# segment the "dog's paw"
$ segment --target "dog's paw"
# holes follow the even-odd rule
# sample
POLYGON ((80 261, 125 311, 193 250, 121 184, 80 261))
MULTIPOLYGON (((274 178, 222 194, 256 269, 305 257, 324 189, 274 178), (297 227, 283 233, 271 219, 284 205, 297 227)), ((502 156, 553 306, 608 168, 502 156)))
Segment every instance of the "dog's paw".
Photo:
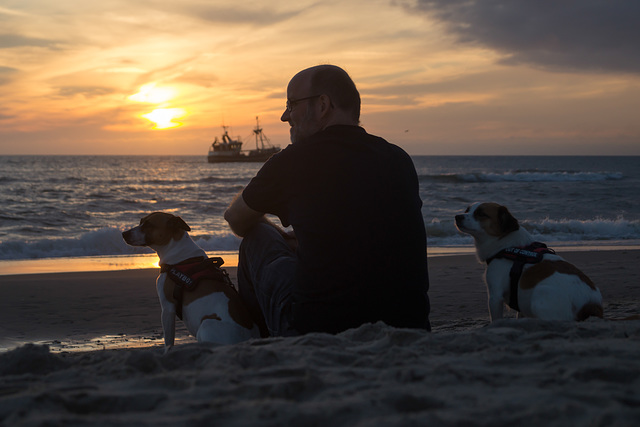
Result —
POLYGON ((168 354, 173 347, 173 345, 169 345, 165 346, 165 348, 164 355, 168 354))

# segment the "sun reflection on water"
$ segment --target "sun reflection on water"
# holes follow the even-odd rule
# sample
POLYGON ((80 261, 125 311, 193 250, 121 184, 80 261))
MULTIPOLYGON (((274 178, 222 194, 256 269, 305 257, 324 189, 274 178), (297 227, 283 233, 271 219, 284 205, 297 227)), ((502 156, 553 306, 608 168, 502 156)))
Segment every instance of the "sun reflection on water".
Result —
MULTIPOLYGON (((0 260, 0 275, 51 273, 68 272, 91 272, 144 269, 154 269, 159 268, 159 261, 156 254, 141 254, 137 255, 103 256, 87 257, 55 258, 20 260, 0 260)), ((224 267, 237 267, 238 255, 236 251, 223 251, 221 252, 207 252, 208 257, 222 257, 224 261, 224 267)))

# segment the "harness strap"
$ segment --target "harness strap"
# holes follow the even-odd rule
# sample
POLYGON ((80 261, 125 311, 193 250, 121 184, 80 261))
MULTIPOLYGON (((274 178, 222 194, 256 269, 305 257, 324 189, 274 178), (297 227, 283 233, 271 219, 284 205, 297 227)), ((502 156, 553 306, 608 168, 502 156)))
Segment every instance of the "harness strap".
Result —
POLYGON ((184 291, 193 291, 201 280, 205 279, 209 279, 225 283, 235 290, 227 272, 219 267, 224 263, 223 258, 217 257, 212 258, 198 257, 186 260, 174 265, 165 264, 161 265, 161 273, 167 273, 167 275, 175 284, 172 295, 176 302, 175 307, 177 316, 181 321, 183 317, 183 311, 184 291))
POLYGON ((514 261, 510 270, 510 294, 508 304, 509 307, 519 312, 520 310, 518 302, 518 284, 522 274, 523 270, 525 264, 534 264, 540 262, 546 253, 555 254, 554 249, 548 248, 546 244, 539 242, 534 242, 527 246, 506 248, 487 260, 487 266, 492 261, 498 258, 508 259, 514 261))

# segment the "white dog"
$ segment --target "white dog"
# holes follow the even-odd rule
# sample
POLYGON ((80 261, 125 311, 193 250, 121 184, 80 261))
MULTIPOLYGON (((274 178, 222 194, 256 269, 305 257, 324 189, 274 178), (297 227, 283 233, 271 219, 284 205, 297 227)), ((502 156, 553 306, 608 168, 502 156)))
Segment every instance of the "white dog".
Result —
POLYGON ((182 318, 189 332, 200 342, 210 342, 229 344, 261 337, 260 328, 254 322, 224 270, 219 269, 222 259, 208 259, 205 252, 193 242, 187 232, 191 229, 181 218, 167 213, 155 212, 142 218, 139 225, 122 233, 127 244, 134 246, 148 246, 158 253, 161 270, 156 283, 162 311, 162 323, 166 353, 174 345, 175 335, 175 316, 182 318))
POLYGON ((577 268, 563 259, 545 245, 536 242, 528 232, 519 226, 518 222, 505 207, 495 203, 475 203, 467 208, 466 212, 455 216, 455 224, 459 231, 474 237, 477 257, 480 262, 486 262, 485 280, 488 291, 488 303, 491 320, 503 318, 503 302, 518 311, 520 316, 552 320, 583 320, 591 316, 603 317, 602 298, 600 291, 588 277, 577 268))

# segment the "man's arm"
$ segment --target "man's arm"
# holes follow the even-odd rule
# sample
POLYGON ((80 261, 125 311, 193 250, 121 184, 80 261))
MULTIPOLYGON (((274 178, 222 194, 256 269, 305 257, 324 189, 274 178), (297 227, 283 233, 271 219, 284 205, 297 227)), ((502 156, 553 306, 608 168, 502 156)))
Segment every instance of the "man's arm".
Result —
POLYGON ((243 237, 258 223, 266 220, 264 213, 256 211, 249 207, 245 202, 242 196, 242 191, 236 195, 236 196, 224 214, 224 218, 228 223, 232 231, 238 236, 243 237))
POLYGON ((224 217, 233 232, 238 236, 243 237, 250 231, 252 227, 259 223, 265 223, 274 227, 282 235, 294 251, 297 247, 297 241, 293 232, 288 232, 277 225, 268 219, 265 214, 254 210, 247 205, 242 196, 242 191, 236 195, 229 208, 225 211, 224 217))

